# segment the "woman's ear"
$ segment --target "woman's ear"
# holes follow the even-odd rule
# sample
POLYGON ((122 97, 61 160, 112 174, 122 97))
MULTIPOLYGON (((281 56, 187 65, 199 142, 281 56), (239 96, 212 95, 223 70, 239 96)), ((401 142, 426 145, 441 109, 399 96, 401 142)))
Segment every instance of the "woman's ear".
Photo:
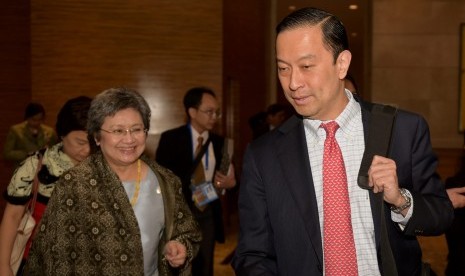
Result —
POLYGON ((100 144, 99 139, 95 136, 94 135, 94 139, 96 146, 100 146, 100 144))

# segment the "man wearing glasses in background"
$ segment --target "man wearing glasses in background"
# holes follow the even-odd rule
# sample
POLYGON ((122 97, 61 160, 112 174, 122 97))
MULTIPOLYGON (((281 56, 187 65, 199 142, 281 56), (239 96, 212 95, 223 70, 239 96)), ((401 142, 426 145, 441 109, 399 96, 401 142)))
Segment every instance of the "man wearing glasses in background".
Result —
POLYGON ((194 276, 200 275, 207 276, 213 275, 213 262, 215 241, 224 243, 224 231, 220 198, 223 190, 234 187, 236 183, 233 166, 231 164, 227 173, 221 173, 219 170, 225 138, 211 132, 221 115, 219 111, 219 105, 214 92, 210 89, 205 87, 196 87, 187 91, 184 97, 183 102, 188 121, 185 125, 166 131, 162 133, 156 153, 156 161, 161 165, 173 171, 182 181, 184 195, 202 231, 202 240, 199 252, 193 263, 192 271, 194 276), (197 154, 199 157, 196 163, 197 154))

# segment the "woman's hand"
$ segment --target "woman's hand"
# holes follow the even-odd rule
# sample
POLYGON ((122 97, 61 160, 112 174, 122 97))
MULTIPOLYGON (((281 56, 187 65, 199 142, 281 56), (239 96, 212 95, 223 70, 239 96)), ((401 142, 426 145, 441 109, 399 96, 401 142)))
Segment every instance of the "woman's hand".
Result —
POLYGON ((165 246, 164 250, 164 254, 166 259, 172 267, 176 268, 181 266, 185 263, 187 255, 187 251, 185 246, 181 243, 177 241, 169 241, 165 246))

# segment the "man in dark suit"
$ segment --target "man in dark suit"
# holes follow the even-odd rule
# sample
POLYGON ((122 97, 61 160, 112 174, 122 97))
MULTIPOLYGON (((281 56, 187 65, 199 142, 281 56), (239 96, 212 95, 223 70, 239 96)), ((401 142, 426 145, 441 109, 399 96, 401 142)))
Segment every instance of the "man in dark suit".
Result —
POLYGON ((193 175, 196 167, 202 165, 206 184, 214 187, 219 198, 225 189, 234 187, 236 183, 233 165, 230 165, 228 173, 223 173, 219 171, 223 156, 223 147, 225 139, 211 131, 220 117, 219 106, 214 93, 211 89, 204 87, 196 87, 187 91, 183 101, 188 120, 187 124, 162 133, 156 153, 156 161, 161 165, 171 170, 180 177, 183 185, 183 193, 202 231, 202 241, 199 252, 193 262, 193 275, 209 276, 213 274, 213 262, 215 241, 220 243, 224 242, 224 232, 221 203, 218 198, 204 205, 200 206, 193 201, 193 175), (202 144, 206 149, 197 165, 194 164, 195 156, 195 149, 199 146, 198 137, 202 137, 202 144))
POLYGON ((460 167, 456 174, 450 177, 445 180, 446 190, 451 201, 455 209, 455 216, 451 227, 445 233, 448 249, 447 260, 448 260, 445 272, 445 276, 465 275, 465 199, 465 149, 463 149, 460 167))
POLYGON ((421 251, 415 235, 437 235, 443 233, 453 220, 452 205, 436 172, 437 161, 432 150, 427 123, 418 115, 404 111, 398 111, 394 127, 389 158, 378 156, 374 157, 368 172, 370 189, 361 189, 356 183, 372 116, 370 103, 363 102, 343 87, 351 59, 346 32, 341 22, 331 14, 310 7, 292 12, 277 27, 276 52, 278 75, 286 97, 299 115, 292 117, 279 127, 251 143, 245 155, 239 195, 240 235, 233 266, 238 275, 420 275, 422 268, 421 251), (340 204, 324 205, 331 198, 323 195, 326 189, 331 189, 333 178, 343 178, 347 196, 349 233, 340 241, 352 240, 354 257, 341 273, 330 273, 328 267, 347 265, 330 258, 333 249, 326 246, 325 242, 336 235, 327 234, 338 230, 339 226, 325 227, 325 220, 330 213, 342 214, 344 210, 335 208, 340 204), (339 126, 334 137, 342 155, 344 177, 331 176, 326 172, 324 160, 332 154, 324 155, 327 136, 324 127, 335 122, 339 126), (381 256, 391 256, 391 265, 387 267, 385 259, 381 256), (381 233, 381 229, 386 229, 387 235, 381 233), (388 240, 383 243, 383 236, 388 240))

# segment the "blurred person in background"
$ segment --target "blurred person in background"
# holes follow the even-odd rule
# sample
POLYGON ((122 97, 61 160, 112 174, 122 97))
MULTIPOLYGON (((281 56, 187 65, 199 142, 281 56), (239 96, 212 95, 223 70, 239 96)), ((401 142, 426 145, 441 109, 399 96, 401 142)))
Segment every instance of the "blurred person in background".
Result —
POLYGON ((213 276, 215 242, 223 243, 225 239, 223 220, 223 212, 220 198, 225 189, 233 188, 236 184, 233 164, 229 163, 226 172, 221 172, 220 167, 224 158, 223 149, 225 138, 212 132, 221 115, 215 93, 208 87, 195 87, 188 90, 183 99, 184 107, 188 120, 187 124, 181 126, 162 133, 156 153, 156 161, 172 171, 181 178, 184 196, 201 229, 203 238, 198 254, 193 262, 193 276, 213 276), (207 203, 201 206, 194 196, 200 187, 210 187, 209 191, 215 191, 207 203), (200 148, 205 148, 200 158, 195 165, 196 151, 200 148), (197 182, 196 171, 202 174, 202 180, 197 182))
POLYGON ((269 105, 266 111, 261 111, 255 114, 249 118, 248 123, 252 131, 253 139, 254 140, 264 134, 282 124, 286 120, 293 114, 292 106, 278 103, 273 104, 269 105))
POLYGON ((58 140, 56 133, 52 128, 42 123, 45 121, 45 108, 39 103, 30 103, 25 107, 24 121, 18 124, 11 126, 7 135, 3 151, 3 155, 4 159, 14 162, 16 166, 27 157, 42 148, 56 144, 58 140))
POLYGON ((446 190, 454 208, 455 217, 452 225, 445 233, 448 249, 447 264, 445 272, 445 276, 465 275, 465 150, 462 150, 462 155, 460 168, 455 175, 449 177, 445 180, 446 190))
MULTIPOLYGON (((89 155, 90 151, 86 128, 87 122, 87 114, 92 98, 81 96, 67 101, 57 115, 56 132, 60 138, 60 142, 48 148, 39 150, 25 160, 20 167, 17 168, 5 192, 4 197, 7 202, 0 228, 0 275, 5 276, 12 276, 13 273, 10 268, 10 258, 14 241, 16 237, 17 230, 28 203, 31 199, 32 195, 32 185, 37 169, 39 159, 42 158, 42 166, 38 173, 39 186, 38 189, 37 201, 35 205, 33 216, 38 224, 42 216, 54 188, 59 177, 67 170, 83 160, 89 155)), ((23 261, 18 271, 17 275, 22 275, 22 269, 29 252, 30 240, 24 254, 23 261)))
POLYGON ((344 85, 345 89, 347 89, 354 94, 357 94, 358 92, 358 87, 355 81, 355 80, 352 75, 348 74, 347 74, 344 80, 344 85))

